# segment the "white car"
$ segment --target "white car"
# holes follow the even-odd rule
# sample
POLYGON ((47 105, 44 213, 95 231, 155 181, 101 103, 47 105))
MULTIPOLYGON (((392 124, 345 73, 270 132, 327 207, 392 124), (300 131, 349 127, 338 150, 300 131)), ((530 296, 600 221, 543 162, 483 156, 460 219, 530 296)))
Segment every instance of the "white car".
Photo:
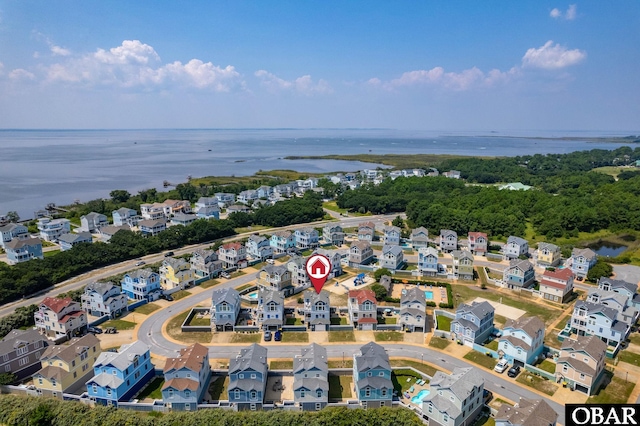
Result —
POLYGON ((496 365, 494 369, 494 371, 499 372, 497 373, 502 373, 509 368, 509 365, 507 360, 505 359, 501 359, 496 365))

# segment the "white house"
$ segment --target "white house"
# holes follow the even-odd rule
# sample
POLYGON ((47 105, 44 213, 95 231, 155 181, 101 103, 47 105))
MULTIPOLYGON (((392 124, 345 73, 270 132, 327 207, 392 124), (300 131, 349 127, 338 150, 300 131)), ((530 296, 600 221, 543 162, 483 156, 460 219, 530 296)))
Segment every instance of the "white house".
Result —
POLYGON ((531 317, 521 317, 516 320, 509 319, 506 323, 499 341, 498 350, 504 353, 504 357, 515 364, 523 366, 526 364, 534 364, 535 360, 540 356, 543 350, 545 323, 537 317, 533 316, 531 317))

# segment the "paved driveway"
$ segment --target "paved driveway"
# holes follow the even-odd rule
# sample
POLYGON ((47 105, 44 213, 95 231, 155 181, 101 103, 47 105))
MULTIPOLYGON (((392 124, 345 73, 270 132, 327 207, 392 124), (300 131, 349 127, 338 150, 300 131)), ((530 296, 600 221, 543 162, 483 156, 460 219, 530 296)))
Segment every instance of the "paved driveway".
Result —
POLYGON ((616 275, 615 278, 621 280, 637 284, 640 280, 640 267, 632 265, 613 265, 613 269, 616 275))

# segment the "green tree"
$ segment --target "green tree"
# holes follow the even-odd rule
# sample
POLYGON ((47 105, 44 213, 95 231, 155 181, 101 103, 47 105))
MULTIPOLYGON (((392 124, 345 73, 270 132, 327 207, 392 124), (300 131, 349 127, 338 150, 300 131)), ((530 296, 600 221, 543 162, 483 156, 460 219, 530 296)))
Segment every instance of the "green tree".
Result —
POLYGON ((20 219, 20 217, 16 211, 9 211, 6 215, 9 221, 12 222, 18 222, 20 219))
POLYGON ((0 373, 0 385, 9 385, 15 382, 17 378, 16 378, 15 374, 11 373, 0 373))
POLYGON ((380 301, 384 300, 387 296, 387 291, 385 287, 380 284, 376 283, 371 286, 371 290, 375 293, 376 300, 380 301))
POLYGON ((126 202, 130 199, 131 195, 128 191, 124 190, 112 190, 109 195, 114 203, 122 203, 126 202))
POLYGON ((404 226, 404 221, 400 216, 396 216, 396 218, 392 220, 392 225, 401 228, 405 227, 404 226))
POLYGON ((613 275, 613 267, 602 258, 598 258, 596 263, 589 271, 587 275, 587 280, 591 282, 596 282, 599 278, 604 277, 609 277, 613 275))
POLYGON ((28 421, 28 425, 39 426, 50 426, 54 418, 51 408, 45 403, 41 403, 29 414, 28 421))
POLYGON ((385 275, 391 276, 391 275, 390 271, 386 268, 380 268, 375 271, 374 274, 375 279, 379 282, 381 277, 385 275))

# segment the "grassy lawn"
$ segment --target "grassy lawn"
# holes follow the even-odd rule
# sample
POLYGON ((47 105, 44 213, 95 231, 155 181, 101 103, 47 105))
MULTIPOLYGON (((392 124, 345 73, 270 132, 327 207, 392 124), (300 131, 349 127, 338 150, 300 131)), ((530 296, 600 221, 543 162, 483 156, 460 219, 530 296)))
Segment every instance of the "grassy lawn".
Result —
POLYGON ((404 341, 404 334, 400 332, 396 331, 381 331, 374 333, 374 337, 376 342, 386 342, 393 341, 395 342, 400 341, 404 341))
POLYGON ((464 354, 464 358, 484 367, 488 369, 492 370, 498 362, 493 358, 474 350, 473 350, 465 355, 464 354))
POLYGON ((499 315, 494 315, 494 323, 497 323, 503 326, 505 325, 508 319, 506 317, 499 315))
POLYGON ((246 334, 238 333, 234 333, 230 339, 230 343, 260 343, 262 335, 263 334, 257 333, 246 334))
POLYGON ((187 344, 198 343, 210 343, 212 338, 212 332, 193 332, 183 333, 181 330, 181 326, 191 310, 189 309, 170 319, 167 325, 167 333, 173 338, 187 344))
POLYGON ((54 256, 60 252, 62 250, 52 250, 50 251, 45 251, 42 253, 45 258, 54 256))
POLYGON ((242 271, 236 271, 230 274, 230 279, 236 278, 241 276, 246 275, 246 272, 242 271))
POLYGON ((554 328, 554 329, 558 330, 562 330, 569 321, 571 317, 571 314, 568 314, 563 317, 554 328))
POLYGON ((194 316, 188 325, 195 326, 209 326, 211 325, 211 321, 209 317, 198 318, 197 316, 194 316))
POLYGON ((269 227, 260 225, 253 225, 251 226, 245 227, 235 228, 235 231, 239 234, 250 232, 256 232, 264 230, 269 229, 269 227))
POLYGON ((330 210, 342 214, 347 213, 348 209, 343 209, 338 207, 336 201, 329 201, 327 202, 323 202, 322 207, 328 210, 330 210))
POLYGON ((210 384, 208 390, 210 396, 212 401, 223 400, 228 399, 227 390, 229 382, 229 376, 213 376, 210 384))
POLYGON ((145 388, 138 394, 137 399, 141 400, 146 398, 157 399, 162 399, 161 389, 164 383, 164 378, 160 377, 156 377, 151 381, 149 385, 145 388))
POLYGON ((210 279, 212 280, 208 280, 198 285, 202 288, 204 288, 206 289, 216 285, 220 283, 221 282, 215 279, 210 279))
POLYGON ((405 359, 391 359, 390 363, 392 367, 411 367, 426 374, 427 375, 433 377, 439 370, 435 368, 428 364, 422 363, 416 361, 405 359))
POLYGON ((554 375, 556 367, 556 363, 550 361, 545 359, 540 363, 535 367, 550 373, 554 375))
POLYGON ((330 324, 333 325, 347 325, 348 323, 347 318, 345 317, 334 317, 330 318, 330 324))
POLYGON ((239 292, 243 292, 242 291, 247 289, 255 285, 250 283, 249 284, 245 284, 238 287, 235 289, 239 292))
POLYGON ((523 370, 519 375, 516 380, 519 383, 524 384, 548 395, 553 396, 559 387, 550 381, 541 377, 537 376, 523 370))
POLYGON ((386 317, 387 316, 380 318, 379 316, 378 320, 378 324, 397 324, 397 318, 393 317, 386 317))
POLYGON ((498 350, 498 340, 493 340, 487 344, 483 345, 487 348, 496 351, 498 350))
POLYGON ((103 329, 109 327, 113 327, 120 331, 126 330, 130 330, 136 327, 136 323, 134 322, 124 320, 116 319, 114 320, 110 320, 106 322, 101 325, 103 329))
POLYGON ((440 337, 433 336, 430 340, 428 344, 431 348, 432 347, 439 349, 445 349, 451 342, 449 339, 440 337))
POLYGON ((191 295, 191 293, 189 291, 185 290, 180 290, 172 294, 173 299, 175 300, 179 300, 186 297, 191 295))
POLYGON ((344 376, 339 376, 331 374, 328 375, 329 389, 329 400, 337 400, 350 399, 352 396, 352 391, 353 381, 352 376, 348 375, 344 376))
POLYGON ((340 360, 329 360, 328 363, 328 367, 331 368, 352 368, 353 366, 353 359, 349 357, 351 356, 346 354, 345 353, 345 357, 344 361, 340 360))
POLYGON ((612 373, 607 371, 604 381, 606 383, 606 387, 602 388, 602 386, 595 395, 588 397, 587 403, 592 404, 617 404, 626 403, 635 385, 635 382, 627 382, 620 378, 612 376, 612 373))
POLYGON ((437 329, 440 330, 446 331, 450 331, 450 327, 452 320, 451 318, 441 315, 437 315, 436 319, 437 321, 437 329))
POLYGON ((282 335, 282 342, 297 343, 304 343, 309 342, 309 333, 307 332, 283 332, 282 335))
POLYGON ((638 366, 640 365, 640 355, 636 353, 632 352, 630 352, 628 348, 619 352, 617 358, 618 356, 619 361, 638 366))
POLYGON ((281 360, 277 361, 273 360, 269 362, 269 370, 273 369, 278 370, 278 369, 285 370, 291 370, 293 367, 293 361, 291 360, 281 360))
POLYGON ((423 377, 409 369, 398 369, 392 371, 391 378, 394 388, 399 394, 407 390, 417 382, 415 381, 423 377))
POLYGON ((354 331, 349 330, 345 331, 328 331, 328 342, 354 342, 355 338, 354 331))
POLYGON ((640 346, 640 333, 632 333, 634 332, 630 333, 629 338, 630 342, 633 344, 640 346))
POLYGON ((135 307, 135 312, 141 314, 148 315, 157 310, 160 309, 160 306, 156 304, 152 303, 148 303, 136 308, 135 307))
POLYGON ((286 325, 302 325, 302 322, 300 318, 296 317, 294 318, 286 318, 286 325))
POLYGON ((617 178, 618 174, 625 170, 633 170, 635 169, 629 167, 611 166, 603 166, 605 167, 600 167, 592 169, 591 171, 605 174, 615 177, 613 178, 617 178))

